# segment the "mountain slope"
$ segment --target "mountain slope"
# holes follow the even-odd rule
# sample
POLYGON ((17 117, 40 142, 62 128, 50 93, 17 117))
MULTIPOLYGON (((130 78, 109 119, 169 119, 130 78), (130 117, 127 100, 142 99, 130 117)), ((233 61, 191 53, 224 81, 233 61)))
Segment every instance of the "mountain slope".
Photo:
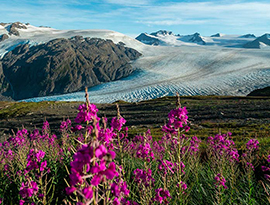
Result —
POLYGON ((270 96, 270 86, 268 87, 266 87, 261 89, 257 89, 248 94, 247 96, 270 96))
POLYGON ((8 83, 10 89, 6 90, 2 88, 0 92, 17 100, 25 98, 58 94, 68 93, 82 90, 85 86, 90 87, 97 85, 103 82, 107 82, 119 79, 127 76, 133 72, 133 70, 129 62, 138 58, 141 54, 134 49, 125 47, 120 44, 115 44, 110 40, 106 40, 94 38, 84 38, 79 36, 68 39, 63 38, 52 40, 47 43, 34 46, 28 44, 20 45, 5 55, 2 60, 4 75, 2 86, 5 86, 5 78, 8 79, 8 83))
POLYGON ((157 38, 154 36, 152 36, 146 33, 141 33, 140 35, 135 38, 137 40, 145 44, 150 45, 160 45, 161 41, 157 38))
POLYGON ((249 42, 243 46, 245 47, 243 48, 255 48, 259 49, 265 47, 270 46, 270 34, 265 34, 257 38, 253 41, 249 42))

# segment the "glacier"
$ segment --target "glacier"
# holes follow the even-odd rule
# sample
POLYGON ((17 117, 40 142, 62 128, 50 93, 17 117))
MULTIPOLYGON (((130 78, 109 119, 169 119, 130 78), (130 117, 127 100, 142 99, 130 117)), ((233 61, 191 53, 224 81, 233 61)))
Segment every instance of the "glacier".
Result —
MULTIPOLYGON (((203 37, 207 44, 207 46, 184 42, 179 42, 171 36, 166 39, 162 37, 164 42, 168 42, 168 46, 156 46, 146 45, 128 36, 114 31, 104 30, 58 30, 51 28, 37 27, 30 25, 26 25, 28 29, 18 29, 20 36, 13 36, 0 43, 0 57, 14 48, 17 44, 27 43, 34 45, 46 42, 56 38, 69 38, 78 35, 85 37, 94 37, 106 39, 110 39, 115 43, 123 42, 127 46, 135 49, 144 55, 135 61, 130 62, 135 71, 131 76, 117 81, 102 84, 89 89, 90 101, 96 103, 110 103, 118 100, 122 100, 130 102, 136 102, 166 96, 172 96, 177 92, 181 95, 219 95, 242 96, 246 95, 255 89, 262 88, 270 85, 270 49, 249 49, 238 47, 240 42, 247 42, 253 40, 248 38, 244 39, 237 36, 225 36, 212 38, 210 37, 203 37)), ((52 101, 84 101, 84 91, 67 94, 26 99, 22 100, 28 102, 35 102, 47 100, 52 101)))

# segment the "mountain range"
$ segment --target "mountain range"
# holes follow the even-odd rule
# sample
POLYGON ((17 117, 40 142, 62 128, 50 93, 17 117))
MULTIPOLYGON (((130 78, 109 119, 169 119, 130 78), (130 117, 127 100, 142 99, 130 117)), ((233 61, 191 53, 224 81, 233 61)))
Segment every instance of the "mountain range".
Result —
POLYGON ((135 39, 123 34, 114 31, 104 30, 59 30, 48 27, 37 27, 27 24, 18 22, 14 23, 0 23, 0 93, 4 96, 10 97, 16 100, 31 98, 26 101, 55 100, 83 100, 84 93, 79 91, 85 86, 90 87, 90 100, 94 102, 112 102, 117 100, 136 101, 145 100, 168 95, 174 95, 176 91, 183 95, 246 95, 253 90, 265 87, 270 85, 270 60, 269 56, 270 50, 269 34, 265 34, 257 38, 254 34, 234 35, 229 35, 218 33, 209 37, 196 33, 188 35, 175 34, 171 31, 161 30, 148 34, 143 32, 135 39))
POLYGON ((192 45, 194 46, 198 45, 215 46, 231 47, 240 48, 253 48, 257 49, 264 48, 270 46, 270 34, 265 34, 257 38, 254 34, 236 35, 229 35, 218 33, 211 35, 210 37, 206 36, 202 36, 197 32, 191 35, 187 35, 173 34, 173 32, 164 30, 161 30, 156 32, 148 34, 146 33, 142 33, 136 37, 137 40, 148 45, 172 46, 192 45))

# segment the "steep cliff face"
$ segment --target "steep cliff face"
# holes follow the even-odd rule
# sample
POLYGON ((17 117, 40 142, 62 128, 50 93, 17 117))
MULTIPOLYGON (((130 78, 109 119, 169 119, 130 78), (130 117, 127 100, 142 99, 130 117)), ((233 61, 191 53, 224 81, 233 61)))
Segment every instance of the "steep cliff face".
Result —
POLYGON ((0 101, 7 101, 11 100, 12 92, 12 90, 7 78, 5 76, 3 72, 2 63, 0 60, 0 92, 1 90, 0 94, 0 101), (3 96, 1 93, 6 93, 7 96, 3 96))
POLYGON ((0 93, 6 96, 10 96, 16 100, 33 97, 67 93, 82 90, 85 86, 90 87, 105 82, 116 80, 130 75, 133 71, 130 61, 138 58, 141 54, 134 49, 125 47, 123 44, 115 44, 110 40, 106 40, 94 38, 85 38, 78 36, 68 39, 61 38, 52 40, 47 43, 31 47, 30 44, 20 45, 5 55, 2 60, 3 77, 9 88, 3 89, 0 83, 0 93))

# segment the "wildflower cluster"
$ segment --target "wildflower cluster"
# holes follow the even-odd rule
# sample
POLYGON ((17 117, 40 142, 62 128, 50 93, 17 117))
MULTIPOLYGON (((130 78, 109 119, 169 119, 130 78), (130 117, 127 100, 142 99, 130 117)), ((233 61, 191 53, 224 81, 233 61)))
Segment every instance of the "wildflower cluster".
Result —
POLYGON ((150 160, 153 159, 151 160, 155 159, 154 154, 152 151, 151 147, 149 143, 144 143, 146 144, 140 144, 138 148, 137 147, 136 155, 137 157, 147 161, 148 162, 152 161, 150 160))
MULTIPOLYGON (((173 163, 167 160, 158 160, 159 162, 158 169, 160 172, 166 174, 164 175, 169 174, 174 174, 174 172, 175 172, 177 168, 177 164, 175 163, 173 163)), ((183 163, 182 166, 184 168, 183 166, 185 165, 183 163)))
POLYGON ((230 133, 226 133, 228 134, 218 134, 214 136, 216 137, 209 137, 207 141, 211 150, 212 154, 213 154, 219 159, 222 157, 229 160, 231 162, 235 161, 239 161, 239 156, 238 151, 235 147, 234 148, 235 144, 232 140, 226 138, 232 134, 230 133))
MULTIPOLYGON (((168 113, 168 121, 162 128, 164 136, 156 141, 149 130, 132 138, 128 134, 128 128, 124 126, 126 121, 120 114, 119 107, 117 107, 117 116, 112 118, 110 123, 104 116, 101 120, 97 115, 99 109, 87 99, 85 104, 79 106, 77 116, 73 122, 68 119, 62 122, 60 126, 61 137, 52 134, 49 123, 45 121, 41 130, 36 129, 31 132, 25 129, 19 130, 0 145, 0 188, 0 204, 40 204, 74 204, 81 205, 100 204, 127 205, 150 204, 226 204, 238 202, 239 196, 235 190, 246 190, 247 199, 244 204, 252 204, 256 197, 254 185, 255 184, 254 170, 257 166, 256 162, 259 143, 257 139, 250 139, 246 145, 246 149, 240 157, 230 133, 217 135, 208 138, 206 153, 199 150, 201 140, 195 136, 191 137, 185 132, 189 132, 187 109, 180 106, 180 98, 178 98, 177 107, 168 113)), ((261 167, 265 177, 269 182, 270 176, 270 154, 267 160, 269 164, 261 167)))
POLYGON ((255 171, 254 163, 255 161, 254 154, 252 153, 254 153, 258 150, 259 146, 258 145, 259 143, 257 139, 250 139, 246 144, 246 151, 247 152, 243 153, 242 158, 243 158, 243 162, 245 165, 247 172, 251 173, 251 170, 255 171))
POLYGON ((79 112, 75 120, 76 123, 87 123, 86 127, 88 128, 85 134, 85 138, 84 142, 75 153, 70 164, 71 168, 71 172, 69 176, 70 180, 69 182, 70 186, 66 188, 67 194, 77 193, 83 198, 79 201, 88 204, 92 202, 97 203, 102 200, 106 203, 120 204, 129 194, 126 182, 121 178, 122 168, 117 165, 114 161, 116 154, 113 150, 114 148, 114 140, 117 135, 115 131, 120 131, 125 122, 124 118, 112 118, 111 128, 106 128, 107 119, 103 118, 104 126, 102 129, 99 124, 100 119, 97 115, 98 110, 95 105, 91 104, 87 99, 87 103, 79 106, 79 112))
POLYGON ((158 202, 160 204, 169 204, 168 198, 171 198, 170 194, 168 190, 164 190, 161 188, 155 190, 156 194, 155 199, 154 197, 154 201, 158 202))
POLYGON ((226 181, 225 178, 219 173, 213 178, 215 179, 215 183, 214 183, 216 188, 221 186, 226 189, 229 188, 225 185, 226 181))
POLYGON ((137 169, 133 172, 135 176, 135 182, 139 184, 139 185, 143 185, 145 187, 153 186, 155 181, 155 180, 152 176, 152 171, 151 169, 145 170, 141 169, 137 169))
POLYGON ((265 173, 264 176, 267 180, 270 180, 270 175, 268 174, 270 171, 270 155, 268 155, 267 162, 268 162, 268 166, 261 166, 262 171, 265 173))
POLYGON ((169 114, 168 115, 168 123, 162 127, 162 130, 167 133, 170 133, 174 135, 177 135, 180 128, 184 128, 184 129, 186 132, 189 131, 190 127, 186 125, 187 123, 188 117, 188 113, 186 109, 186 107, 181 108, 180 106, 179 108, 178 108, 171 110, 169 114))

